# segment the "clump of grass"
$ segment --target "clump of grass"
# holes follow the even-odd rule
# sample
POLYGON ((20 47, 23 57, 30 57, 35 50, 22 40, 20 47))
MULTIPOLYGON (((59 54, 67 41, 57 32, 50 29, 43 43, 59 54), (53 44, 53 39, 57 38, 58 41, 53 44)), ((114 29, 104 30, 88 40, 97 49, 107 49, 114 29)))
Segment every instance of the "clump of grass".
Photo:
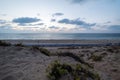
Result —
POLYGON ((93 80, 100 80, 100 78, 98 74, 94 72, 93 72, 88 69, 84 67, 80 64, 77 64, 75 68, 75 70, 73 74, 75 76, 74 79, 75 80, 90 80, 88 79, 93 80))
POLYGON ((41 53, 47 56, 51 56, 51 52, 48 50, 42 47, 34 46, 33 45, 31 49, 40 51, 41 53))
POLYGON ((108 47, 107 51, 113 53, 115 49, 109 48, 108 47))
POLYGON ((39 47, 37 46, 32 46, 32 49, 37 50, 39 50, 39 47))
POLYGON ((59 53, 56 55, 61 56, 67 56, 71 57, 77 61, 90 67, 92 68, 94 67, 90 65, 83 60, 78 56, 70 52, 64 52, 62 53, 63 52, 59 53))
POLYGON ((84 57, 84 54, 79 54, 80 57, 84 57))
POLYGON ((11 44, 3 41, 0 41, 0 46, 11 46, 11 44))
POLYGON ((17 46, 23 47, 25 46, 21 43, 18 43, 14 45, 17 46))
POLYGON ((61 64, 57 61, 56 61, 51 65, 51 69, 47 76, 49 76, 47 77, 51 80, 58 80, 63 76, 67 74, 72 71, 72 70, 71 66, 70 66, 66 64, 61 64))
POLYGON ((50 51, 44 48, 39 48, 40 52, 48 56, 50 56, 51 52, 50 54, 50 51))
POLYGON ((62 77, 66 75, 70 74, 71 78, 70 80, 100 80, 100 78, 98 74, 90 71, 91 70, 86 69, 80 64, 76 64, 74 68, 73 66, 66 64, 61 64, 57 61, 56 61, 53 63, 48 67, 50 69, 47 69, 47 74, 48 72, 47 76, 49 79, 50 80, 58 80, 62 77))
POLYGON ((84 61, 80 59, 80 57, 70 52, 62 52, 57 54, 59 55, 57 56, 68 56, 73 58, 77 61, 82 62, 80 63, 84 63, 84 61))
POLYGON ((100 55, 105 56, 108 54, 105 52, 100 55))
POLYGON ((101 55, 93 55, 89 58, 92 59, 94 61, 102 61, 103 56, 101 55))

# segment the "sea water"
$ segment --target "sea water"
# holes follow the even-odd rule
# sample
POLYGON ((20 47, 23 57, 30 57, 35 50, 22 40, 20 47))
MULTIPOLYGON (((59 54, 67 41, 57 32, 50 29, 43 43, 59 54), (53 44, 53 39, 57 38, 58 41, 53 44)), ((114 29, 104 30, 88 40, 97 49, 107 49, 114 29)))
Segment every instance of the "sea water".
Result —
POLYGON ((120 33, 0 33, 0 40, 5 40, 9 39, 7 40, 12 39, 21 39, 25 40, 23 39, 28 40, 39 40, 46 39, 48 40, 57 39, 55 40, 60 39, 72 39, 79 40, 83 39, 87 40, 96 39, 120 39, 120 33))

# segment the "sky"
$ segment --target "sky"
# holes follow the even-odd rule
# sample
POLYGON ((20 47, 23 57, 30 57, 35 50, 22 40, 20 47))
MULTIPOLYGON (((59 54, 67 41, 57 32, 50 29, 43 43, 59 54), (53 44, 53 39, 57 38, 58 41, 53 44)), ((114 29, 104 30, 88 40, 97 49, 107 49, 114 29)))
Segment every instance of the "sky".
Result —
POLYGON ((120 33, 120 0, 0 0, 0 33, 120 33))

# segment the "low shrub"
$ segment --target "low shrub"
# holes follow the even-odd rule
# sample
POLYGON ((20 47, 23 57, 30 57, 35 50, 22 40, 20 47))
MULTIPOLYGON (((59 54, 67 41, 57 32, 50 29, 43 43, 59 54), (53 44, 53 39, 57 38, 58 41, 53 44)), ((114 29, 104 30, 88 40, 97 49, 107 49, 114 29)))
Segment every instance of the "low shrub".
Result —
POLYGON ((110 48, 108 48, 107 51, 113 53, 114 51, 114 49, 110 48))
POLYGON ((92 59, 94 61, 102 61, 103 56, 101 55, 93 55, 89 58, 92 59))
POLYGON ((14 45, 17 46, 23 47, 25 46, 21 43, 18 43, 14 45))
POLYGON ((50 56, 51 52, 50 54, 50 51, 44 48, 39 48, 40 52, 48 56, 50 56))
POLYGON ((61 78, 63 76, 67 74, 72 71, 72 69, 70 65, 65 64, 61 64, 57 61, 55 61, 51 66, 50 70, 48 74, 49 75, 47 75, 50 80, 57 80, 61 78))
POLYGON ((67 56, 71 57, 77 61, 81 63, 90 67, 92 68, 94 67, 90 65, 83 60, 78 56, 70 52, 60 52, 62 53, 57 53, 58 56, 67 56))
POLYGON ((0 41, 0 46, 11 46, 11 44, 3 41, 0 41))
POLYGON ((33 50, 37 50, 41 52, 43 54, 47 56, 51 56, 51 52, 48 50, 44 48, 37 46, 32 46, 31 50, 32 49, 33 50))
POLYGON ((53 62, 55 63, 52 63, 47 71, 48 75, 47 73, 47 77, 51 80, 58 80, 62 77, 66 75, 70 74, 71 78, 70 80, 100 80, 100 78, 98 74, 93 72, 89 70, 84 68, 81 64, 76 64, 74 68, 73 66, 66 64, 61 64, 57 61, 53 62))
POLYGON ((80 59, 80 57, 70 52, 61 52, 63 53, 58 53, 58 56, 68 56, 73 58, 77 61, 82 62, 80 63, 84 63, 84 61, 80 59))
POLYGON ((32 49, 35 50, 39 50, 39 47, 37 46, 32 46, 31 50, 32 49))

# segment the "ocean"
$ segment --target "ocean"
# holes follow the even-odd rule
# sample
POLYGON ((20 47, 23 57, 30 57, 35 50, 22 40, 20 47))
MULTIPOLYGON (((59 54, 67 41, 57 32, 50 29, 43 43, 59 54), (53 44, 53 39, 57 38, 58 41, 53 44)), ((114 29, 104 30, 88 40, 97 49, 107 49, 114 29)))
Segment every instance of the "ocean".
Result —
POLYGON ((21 39, 26 40, 43 40, 44 39, 49 40, 56 39, 54 40, 61 39, 71 39, 82 40, 86 39, 84 40, 90 40, 94 39, 92 40, 99 39, 116 39, 114 40, 119 39, 120 39, 120 33, 0 33, 0 40, 17 40, 21 39))

